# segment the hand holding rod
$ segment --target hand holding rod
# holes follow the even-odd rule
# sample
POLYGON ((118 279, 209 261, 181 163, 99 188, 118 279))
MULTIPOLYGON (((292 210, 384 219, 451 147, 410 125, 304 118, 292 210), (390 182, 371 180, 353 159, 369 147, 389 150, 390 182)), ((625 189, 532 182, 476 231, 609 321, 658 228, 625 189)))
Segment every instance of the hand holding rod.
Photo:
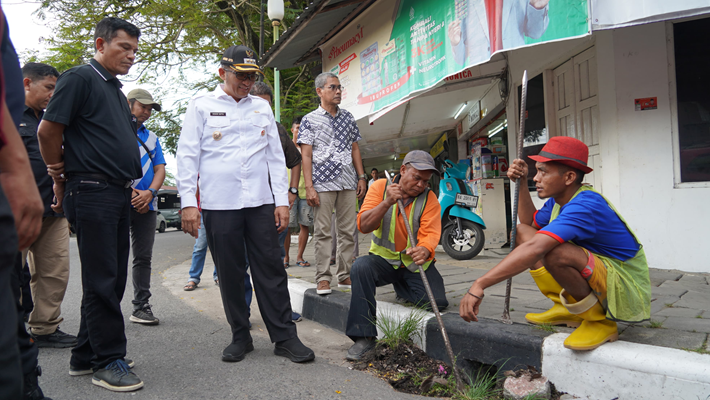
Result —
MULTIPOLYGON (((452 363, 452 368, 456 382, 457 389, 462 392, 464 391, 465 387, 456 367, 454 355, 451 346, 441 315, 429 282, 424 269, 420 266, 419 270, 421 278, 423 282, 433 311, 435 315, 441 331, 447 353, 452 363)), ((397 204, 403 217, 407 233, 411 242, 414 237, 402 200, 398 198, 397 204)), ((389 173, 385 170, 385 174, 389 184, 392 184, 392 180, 389 173)), ((416 246, 416 243, 411 243, 412 246, 416 246)))

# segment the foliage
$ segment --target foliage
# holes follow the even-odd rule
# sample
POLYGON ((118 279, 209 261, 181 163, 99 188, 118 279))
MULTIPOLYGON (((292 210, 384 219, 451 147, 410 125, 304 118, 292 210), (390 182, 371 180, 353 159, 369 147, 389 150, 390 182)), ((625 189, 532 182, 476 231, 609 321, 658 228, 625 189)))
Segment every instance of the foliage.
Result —
POLYGON ((663 323, 662 321, 650 320, 649 323, 649 327, 655 329, 661 328, 663 327, 663 323))
POLYGON ((544 331, 553 333, 557 333, 557 329, 552 325, 548 323, 542 323, 544 324, 536 325, 535 328, 544 331))
MULTIPOLYGON (((87 62, 94 54, 93 31, 97 22, 108 16, 123 18, 139 27, 142 33, 136 62, 129 77, 141 84, 151 84, 157 88, 153 96, 159 101, 169 98, 175 100, 174 106, 163 104, 163 112, 155 114, 146 125, 159 136, 167 152, 175 153, 183 117, 190 97, 199 91, 212 90, 220 81, 216 73, 218 62, 224 49, 232 45, 244 44, 258 52, 259 46, 260 0, 43 0, 36 14, 52 28, 53 34, 42 41, 49 50, 47 54, 31 51, 21 55, 24 62, 33 61, 45 62, 62 71, 87 62)), ((294 116, 304 114, 316 107, 313 79, 310 73, 312 65, 281 71, 282 103, 282 120, 289 124, 294 116)), ((288 27, 308 4, 308 0, 286 0, 283 28, 288 27)), ((273 42, 273 31, 270 21, 265 16, 264 39, 265 52, 273 42)), ((266 70, 266 80, 273 83, 273 71, 266 70)))
POLYGON ((415 338, 420 338, 420 325, 426 315, 426 311, 420 308, 414 308, 405 318, 400 319, 393 313, 389 313, 385 312, 378 316, 373 322, 382 333, 383 335, 379 342, 388 346, 391 348, 395 348, 401 344, 410 342, 415 338))
POLYGON ((176 179, 174 175, 168 170, 166 168, 166 174, 165 179, 163 183, 164 186, 176 186, 176 179))
POLYGON ((498 382, 495 369, 492 372, 493 366, 485 370, 479 368, 475 374, 476 375, 470 375, 469 378, 470 385, 466 386, 464 392, 455 394, 451 399, 458 400, 485 400, 497 396, 500 391, 496 386, 498 382))

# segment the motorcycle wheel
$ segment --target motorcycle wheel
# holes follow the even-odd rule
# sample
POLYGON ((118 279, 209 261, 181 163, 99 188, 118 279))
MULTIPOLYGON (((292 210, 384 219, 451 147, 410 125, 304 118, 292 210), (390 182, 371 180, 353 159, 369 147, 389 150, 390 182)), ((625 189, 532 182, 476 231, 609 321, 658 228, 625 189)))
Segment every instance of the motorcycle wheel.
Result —
POLYGON ((462 234, 457 235, 457 224, 455 223, 448 226, 443 233, 442 244, 445 251, 449 256, 457 260, 465 260, 470 259, 478 255, 483 248, 485 240, 483 229, 477 224, 467 220, 461 219, 462 234))

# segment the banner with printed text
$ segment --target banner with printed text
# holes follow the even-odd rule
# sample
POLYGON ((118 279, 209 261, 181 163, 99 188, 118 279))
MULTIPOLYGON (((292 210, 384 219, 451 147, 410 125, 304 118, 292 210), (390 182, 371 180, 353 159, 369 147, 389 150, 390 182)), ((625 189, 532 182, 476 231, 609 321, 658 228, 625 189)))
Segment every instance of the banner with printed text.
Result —
POLYGON ((493 54, 539 43, 582 36, 590 33, 587 0, 396 0, 376 3, 321 47, 324 71, 330 71, 339 76, 343 89, 341 106, 351 112, 358 120, 412 97, 436 85, 446 78, 470 67, 489 61, 493 54))

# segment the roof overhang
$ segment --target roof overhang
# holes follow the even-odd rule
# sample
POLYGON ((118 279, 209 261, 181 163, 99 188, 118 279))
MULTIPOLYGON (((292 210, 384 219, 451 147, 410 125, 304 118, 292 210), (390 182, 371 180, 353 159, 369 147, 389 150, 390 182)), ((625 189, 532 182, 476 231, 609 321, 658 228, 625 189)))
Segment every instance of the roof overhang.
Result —
POLYGON ((282 70, 299 66, 312 61, 320 61, 319 47, 377 0, 314 0, 305 9, 303 13, 296 18, 293 25, 283 32, 279 40, 264 53, 260 62, 261 66, 275 68, 282 70))

